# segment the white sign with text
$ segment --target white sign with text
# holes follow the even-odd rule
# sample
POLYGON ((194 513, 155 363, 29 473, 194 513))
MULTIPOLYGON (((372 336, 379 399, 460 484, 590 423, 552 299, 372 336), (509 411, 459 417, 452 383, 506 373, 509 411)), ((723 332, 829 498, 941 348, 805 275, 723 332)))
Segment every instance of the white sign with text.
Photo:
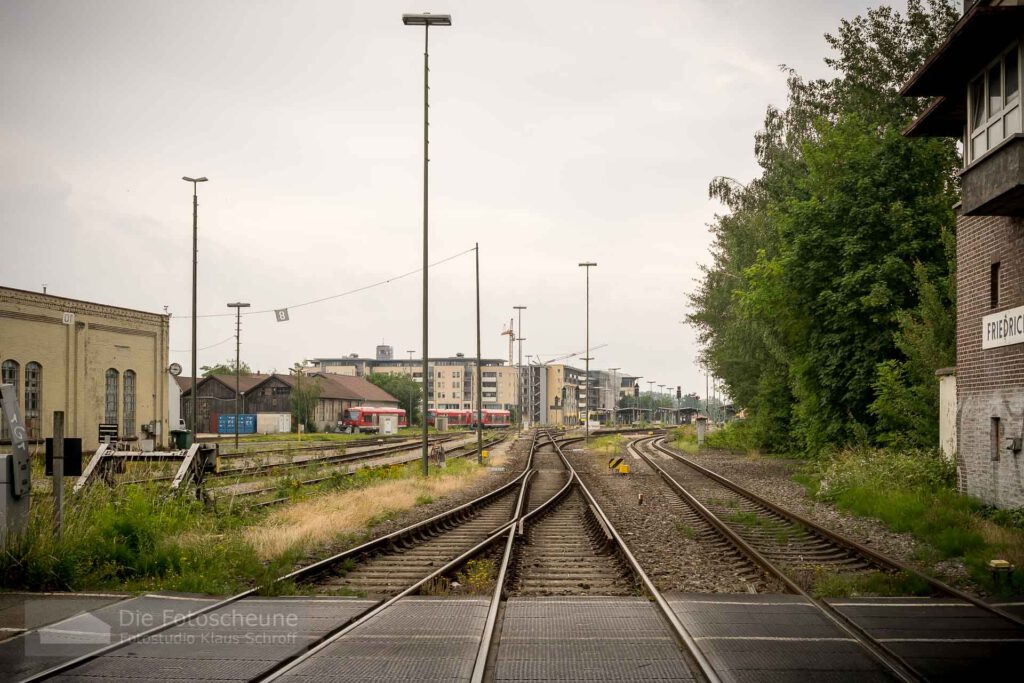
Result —
POLYGON ((983 317, 982 326, 982 349, 990 349, 1024 343, 1024 306, 988 315, 983 317))

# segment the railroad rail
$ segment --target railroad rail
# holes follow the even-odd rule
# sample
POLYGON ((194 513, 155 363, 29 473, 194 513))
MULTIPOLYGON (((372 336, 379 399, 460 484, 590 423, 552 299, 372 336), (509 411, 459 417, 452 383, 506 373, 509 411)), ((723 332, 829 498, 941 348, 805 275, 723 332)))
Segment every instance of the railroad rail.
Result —
MULTIPOLYGON (((469 502, 457 506, 426 519, 275 578, 265 587, 256 587, 180 615, 165 622, 25 678, 22 683, 45 680, 67 672, 134 644, 150 639, 175 627, 187 625, 204 616, 258 595, 264 588, 295 582, 326 582, 323 578, 352 562, 358 567, 360 561, 372 562, 384 555, 415 547, 478 519, 496 519, 489 511, 510 496, 516 497, 516 506, 506 519, 483 540, 479 540, 479 534, 466 534, 460 539, 462 544, 454 558, 415 580, 409 579, 402 586, 374 584, 374 602, 372 606, 328 631, 304 653, 284 658, 263 675, 267 680, 275 678, 293 662, 306 657, 394 603, 399 598, 411 594, 429 582, 452 571, 487 547, 505 531, 514 525, 519 516, 526 486, 533 472, 531 465, 536 443, 534 435, 526 464, 521 473, 505 484, 469 502)), ((343 568, 342 573, 349 575, 351 571, 343 568)))
MULTIPOLYGON (((305 447, 271 449, 242 453, 217 454, 216 458, 219 463, 229 460, 256 461, 237 467, 218 467, 206 473, 204 478, 255 475, 270 471, 284 471, 303 468, 313 465, 319 466, 348 463, 418 448, 422 441, 414 439, 404 439, 398 443, 391 443, 354 452, 347 452, 352 443, 321 444, 305 447), (342 451, 333 455, 313 456, 300 459, 259 462, 264 458, 270 458, 276 455, 290 455, 306 453, 325 453, 333 451, 342 451)), ((186 452, 164 453, 128 453, 112 451, 101 447, 90 461, 75 485, 75 492, 79 491, 95 477, 100 476, 109 481, 113 479, 110 468, 116 469, 130 462, 178 462, 189 459, 195 450, 210 445, 203 443, 195 445, 186 452)), ((120 482, 126 484, 141 484, 173 481, 181 475, 177 474, 162 474, 120 482)), ((430 436, 429 443, 445 443, 465 435, 460 433, 430 436)))
MULTIPOLYGON (((221 494, 217 491, 232 485, 206 488, 208 492, 215 500, 220 497, 229 497, 233 499, 243 498, 248 499, 273 493, 282 490, 280 485, 262 487, 254 489, 248 489, 221 494)), ((310 463, 303 463, 307 466, 330 467, 358 462, 390 453, 401 452, 412 449, 405 448, 383 452, 379 451, 371 453, 363 452, 342 460, 322 460, 310 463)), ((352 476, 357 470, 344 471, 335 469, 323 475, 291 481, 290 485, 296 487, 311 486, 332 480, 339 476, 352 476)), ((467 457, 478 454, 478 450, 475 443, 460 445, 446 453, 446 458, 451 459, 467 457)), ((251 503, 249 507, 271 507, 291 500, 290 496, 281 496, 267 500, 251 503)), ((482 444, 485 449, 490 448, 507 438, 507 434, 503 433, 490 438, 482 444)), ((385 467, 398 463, 385 463, 366 467, 385 467)))
POLYGON ((809 594, 804 583, 807 576, 799 574, 808 555, 813 561, 856 574, 874 571, 908 573, 925 582, 936 593, 960 599, 1011 622, 1018 627, 1024 626, 1021 619, 995 606, 988 604, 861 544, 773 503, 665 446, 662 435, 637 439, 628 445, 628 450, 644 461, 681 498, 694 514, 698 515, 753 562, 781 583, 787 591, 801 596, 812 604, 830 621, 859 642, 872 657, 901 681, 925 680, 925 676, 845 614, 828 603, 809 594), (670 462, 684 467, 674 469, 676 478, 644 449, 668 456, 670 462), (700 489, 701 499, 690 490, 695 487, 700 489))
POLYGON ((454 542, 450 532, 422 542, 404 553, 383 548, 388 564, 381 569, 376 558, 365 564, 370 570, 350 579, 359 569, 341 578, 346 584, 386 598, 305 652, 285 660, 258 680, 273 681, 305 676, 337 659, 352 637, 357 639, 360 627, 372 630, 371 624, 391 607, 399 611, 409 603, 400 603, 471 560, 503 542, 504 549, 476 651, 471 680, 480 682, 493 673, 492 645, 500 643, 495 631, 501 606, 506 596, 539 591, 564 595, 599 594, 621 596, 646 591, 658 605, 664 621, 682 647, 680 657, 690 671, 696 671, 700 680, 719 681, 711 666, 638 563, 564 455, 558 442, 546 433, 541 444, 535 436, 527 469, 506 487, 518 484, 519 490, 507 521, 466 550, 424 576, 424 572, 484 535, 486 527, 499 521, 500 515, 480 516, 475 533, 454 542), (416 549, 436 543, 446 544, 437 552, 423 556, 416 549), (572 558, 558 557, 558 551, 569 544, 572 558), (594 592, 590 587, 603 575, 607 581, 594 592), (512 570, 519 555, 527 559, 512 570), (534 583, 526 584, 523 574, 530 574, 534 583), (406 555, 396 566, 393 555, 406 555), (532 546, 531 551, 516 553, 525 545, 532 546), (430 556, 442 556, 433 562, 430 556))
MULTIPOLYGON (((568 475, 563 486, 543 502, 527 511, 508 532, 500 566, 471 680, 476 683, 492 677, 495 660, 493 648, 501 643, 496 633, 501 602, 510 595, 537 594, 582 594, 628 595, 643 592, 650 597, 679 646, 690 671, 701 680, 718 683, 719 679, 712 666, 634 556, 564 454, 558 441, 549 437, 550 444, 568 475), (531 550, 516 555, 517 546, 532 545, 531 550), (594 583, 599 583, 598 591, 590 590, 594 583)), ((575 437, 561 443, 583 440, 575 437)), ((544 490, 553 488, 549 483, 544 490)))

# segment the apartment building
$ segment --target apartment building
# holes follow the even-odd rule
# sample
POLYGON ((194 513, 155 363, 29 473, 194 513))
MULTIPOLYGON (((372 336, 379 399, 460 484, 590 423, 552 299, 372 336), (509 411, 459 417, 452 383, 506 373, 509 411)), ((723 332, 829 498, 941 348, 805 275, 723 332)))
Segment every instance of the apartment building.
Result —
MULTIPOLYGON (((428 409, 475 409, 478 389, 476 381, 476 359, 458 353, 454 356, 429 358, 428 409)), ((377 347, 376 356, 372 358, 361 357, 357 354, 332 358, 314 358, 309 361, 308 372, 319 372, 364 377, 374 374, 385 373, 406 375, 418 382, 422 382, 422 358, 395 358, 391 346, 382 345, 377 347)), ((517 368, 506 365, 504 359, 481 359, 482 407, 486 409, 501 409, 514 410, 517 405, 517 368)))

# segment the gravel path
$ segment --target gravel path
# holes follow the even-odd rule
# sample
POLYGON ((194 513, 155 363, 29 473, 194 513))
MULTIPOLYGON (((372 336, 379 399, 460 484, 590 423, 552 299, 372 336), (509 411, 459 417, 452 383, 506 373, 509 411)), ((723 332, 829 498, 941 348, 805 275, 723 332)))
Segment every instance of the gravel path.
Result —
POLYGON ((659 589, 666 592, 713 593, 782 592, 781 587, 764 577, 762 572, 748 563, 745 558, 722 541, 716 533, 701 527, 702 522, 683 521, 683 507, 678 498, 643 461, 633 456, 626 456, 632 472, 628 475, 609 474, 605 455, 588 454, 579 444, 565 448, 566 455, 640 563, 659 589), (643 503, 638 502, 642 492, 643 503))

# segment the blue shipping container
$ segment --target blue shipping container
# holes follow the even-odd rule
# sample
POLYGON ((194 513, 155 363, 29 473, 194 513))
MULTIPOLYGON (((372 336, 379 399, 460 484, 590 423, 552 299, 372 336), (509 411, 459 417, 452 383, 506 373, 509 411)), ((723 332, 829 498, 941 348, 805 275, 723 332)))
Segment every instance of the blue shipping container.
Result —
MULTIPOLYGON (((235 414, 220 414, 218 417, 218 434, 235 434, 235 414)), ((256 434, 256 414, 241 414, 239 417, 239 434, 256 434)))

